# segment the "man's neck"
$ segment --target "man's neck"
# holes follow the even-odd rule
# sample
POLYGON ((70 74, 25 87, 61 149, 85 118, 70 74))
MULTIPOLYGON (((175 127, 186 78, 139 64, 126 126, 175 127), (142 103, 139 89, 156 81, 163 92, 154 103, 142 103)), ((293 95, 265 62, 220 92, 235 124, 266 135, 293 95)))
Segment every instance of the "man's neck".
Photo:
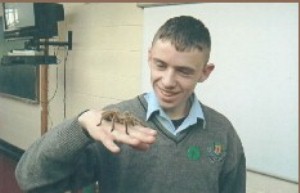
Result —
POLYGON ((189 114, 190 109, 192 105, 192 97, 193 99, 192 95, 187 101, 185 104, 180 107, 179 107, 172 109, 167 109, 169 110, 164 109, 165 112, 171 120, 177 120, 181 119, 185 117, 189 114))

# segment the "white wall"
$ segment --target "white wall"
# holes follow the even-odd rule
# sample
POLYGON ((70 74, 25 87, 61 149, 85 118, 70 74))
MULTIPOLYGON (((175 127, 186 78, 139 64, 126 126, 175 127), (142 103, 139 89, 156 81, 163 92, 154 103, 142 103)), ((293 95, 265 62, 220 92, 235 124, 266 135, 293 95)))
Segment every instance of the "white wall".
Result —
MULTIPOLYGON (((145 31, 144 29, 143 74, 150 74, 147 67, 147 52, 154 34, 160 25, 172 16, 185 15, 192 15, 202 20, 210 30, 212 39, 212 49, 210 62, 214 63, 216 67, 210 78, 203 84, 197 86, 196 93, 204 103, 215 108, 226 115, 233 123, 242 140, 245 149, 247 160, 247 168, 289 180, 298 181, 298 81, 297 77, 298 67, 298 3, 197 3, 189 4, 145 8, 144 15, 145 31)), ((151 88, 147 75, 143 79, 143 91, 151 88)))

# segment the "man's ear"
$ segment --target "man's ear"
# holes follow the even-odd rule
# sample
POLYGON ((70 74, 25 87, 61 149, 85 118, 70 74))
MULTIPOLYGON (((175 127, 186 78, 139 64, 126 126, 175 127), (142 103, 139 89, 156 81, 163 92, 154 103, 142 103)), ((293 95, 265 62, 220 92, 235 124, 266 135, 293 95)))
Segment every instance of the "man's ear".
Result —
POLYGON ((199 82, 204 82, 210 75, 213 70, 214 70, 215 66, 213 63, 209 63, 205 65, 202 70, 202 74, 198 81, 199 82))

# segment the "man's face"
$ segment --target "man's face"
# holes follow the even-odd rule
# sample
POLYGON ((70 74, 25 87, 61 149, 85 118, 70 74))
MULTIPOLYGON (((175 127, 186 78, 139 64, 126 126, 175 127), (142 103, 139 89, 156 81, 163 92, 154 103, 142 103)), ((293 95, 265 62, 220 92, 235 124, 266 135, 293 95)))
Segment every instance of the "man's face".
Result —
POLYGON ((164 41, 158 40, 149 51, 148 61, 151 73, 151 80, 153 88, 161 106, 170 117, 171 118, 178 118, 185 115, 188 105, 188 100, 194 90, 197 83, 206 80, 214 67, 212 64, 206 65, 209 52, 204 50, 203 52, 196 49, 193 49, 189 51, 179 52, 175 48, 169 41, 164 41))

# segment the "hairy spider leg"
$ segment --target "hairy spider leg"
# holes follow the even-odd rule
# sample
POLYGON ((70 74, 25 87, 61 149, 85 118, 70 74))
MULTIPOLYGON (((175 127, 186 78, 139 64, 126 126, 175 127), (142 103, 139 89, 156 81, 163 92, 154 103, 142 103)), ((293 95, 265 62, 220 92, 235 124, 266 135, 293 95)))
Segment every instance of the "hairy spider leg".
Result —
POLYGON ((111 133, 115 128, 115 119, 116 115, 113 115, 112 120, 112 124, 111 133))
POLYGON ((101 117, 100 122, 96 125, 99 126, 102 124, 103 118, 104 117, 101 117))
POLYGON ((127 135, 129 135, 128 128, 128 124, 126 120, 125 123, 125 130, 127 135))

